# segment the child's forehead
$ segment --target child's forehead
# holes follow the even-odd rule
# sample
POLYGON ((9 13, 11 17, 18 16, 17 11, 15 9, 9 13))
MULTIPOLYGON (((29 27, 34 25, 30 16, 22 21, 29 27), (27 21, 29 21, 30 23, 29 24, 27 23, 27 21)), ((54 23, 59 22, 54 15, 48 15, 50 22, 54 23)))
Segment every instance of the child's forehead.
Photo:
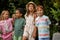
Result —
POLYGON ((7 11, 3 14, 9 14, 9 12, 7 11))
POLYGON ((17 13, 21 11, 17 10, 16 10, 17 13))
POLYGON ((1 15, 8 14, 10 13, 7 11, 2 11, 1 15))
POLYGON ((39 5, 36 7, 39 8, 43 9, 43 6, 39 5))

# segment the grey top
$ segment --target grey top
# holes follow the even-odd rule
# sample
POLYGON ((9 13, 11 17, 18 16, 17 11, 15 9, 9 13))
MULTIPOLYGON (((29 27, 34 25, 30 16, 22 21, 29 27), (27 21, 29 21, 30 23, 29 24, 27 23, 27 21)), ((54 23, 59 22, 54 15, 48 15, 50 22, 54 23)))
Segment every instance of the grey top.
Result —
POLYGON ((56 33, 54 33, 53 36, 52 40, 60 40, 60 33, 58 32, 56 33))

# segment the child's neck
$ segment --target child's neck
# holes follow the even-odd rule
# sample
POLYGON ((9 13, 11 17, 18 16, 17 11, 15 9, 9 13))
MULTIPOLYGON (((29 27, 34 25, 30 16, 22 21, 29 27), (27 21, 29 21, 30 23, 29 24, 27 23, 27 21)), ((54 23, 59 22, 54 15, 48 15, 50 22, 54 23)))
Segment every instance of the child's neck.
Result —
POLYGON ((23 17, 19 17, 16 19, 18 19, 23 17))
POLYGON ((30 11, 30 13, 33 13, 33 11, 30 11))
POLYGON ((41 18, 43 15, 40 15, 41 18))
POLYGON ((33 11, 32 12, 31 10, 30 15, 33 15, 33 11))

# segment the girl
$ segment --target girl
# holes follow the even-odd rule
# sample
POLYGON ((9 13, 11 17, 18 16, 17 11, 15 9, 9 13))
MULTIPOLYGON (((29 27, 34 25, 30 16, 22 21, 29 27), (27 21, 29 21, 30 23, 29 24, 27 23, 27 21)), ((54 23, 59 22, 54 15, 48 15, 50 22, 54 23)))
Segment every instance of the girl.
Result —
POLYGON ((37 7, 37 12, 38 16, 35 20, 36 27, 38 28, 38 39, 41 40, 50 40, 49 37, 50 39, 49 34, 49 26, 51 23, 48 17, 48 16, 43 15, 43 6, 39 5, 37 7))
POLYGON ((36 34, 35 33, 34 30, 35 30, 35 26, 34 26, 34 18, 35 18, 34 16, 35 16, 36 6, 35 3, 32 2, 30 2, 26 5, 26 10, 27 10, 26 14, 25 14, 26 24, 24 29, 23 40, 29 39, 28 40, 35 40, 35 38, 34 38, 36 34), (34 33, 33 32, 34 32, 34 33), (34 35, 33 35, 34 34, 34 35))
POLYGON ((0 22, 0 28, 2 29, 0 29, 2 32, 1 36, 2 40, 12 40, 12 29, 13 31, 12 24, 12 20, 13 19, 9 18, 9 11, 7 10, 3 10, 1 14, 2 18, 2 20, 0 22))
POLYGON ((25 24, 25 19, 21 16, 25 13, 24 12, 23 8, 20 8, 16 9, 16 14, 15 12, 16 18, 14 22, 14 35, 13 40, 22 40, 22 37, 25 24))

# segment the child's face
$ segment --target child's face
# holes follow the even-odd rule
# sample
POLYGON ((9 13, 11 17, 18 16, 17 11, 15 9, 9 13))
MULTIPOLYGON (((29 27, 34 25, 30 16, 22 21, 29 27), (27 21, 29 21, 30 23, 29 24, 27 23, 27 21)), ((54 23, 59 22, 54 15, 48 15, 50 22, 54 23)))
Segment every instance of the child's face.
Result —
POLYGON ((22 14, 18 11, 20 10, 16 10, 16 18, 18 18, 22 16, 22 14))
POLYGON ((6 11, 5 12, 3 15, 3 16, 5 19, 9 18, 9 13, 10 12, 6 11))
POLYGON ((28 8, 30 10, 28 11, 33 11, 34 9, 34 7, 31 3, 28 8))
POLYGON ((42 16, 43 14, 43 9, 41 7, 37 7, 37 15, 42 16))

